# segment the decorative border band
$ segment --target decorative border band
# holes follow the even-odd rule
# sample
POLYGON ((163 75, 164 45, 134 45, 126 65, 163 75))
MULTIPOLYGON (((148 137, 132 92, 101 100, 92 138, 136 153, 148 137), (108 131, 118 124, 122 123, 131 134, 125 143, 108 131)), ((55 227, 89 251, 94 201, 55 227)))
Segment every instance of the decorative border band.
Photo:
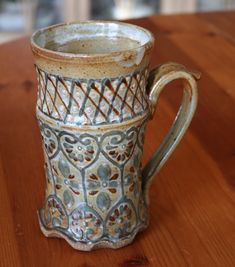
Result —
POLYGON ((74 79, 62 77, 57 75, 49 74, 36 66, 39 87, 38 94, 37 107, 40 111, 51 119, 72 125, 100 125, 123 122, 134 118, 141 115, 148 110, 149 106, 148 96, 145 92, 148 74, 148 69, 146 68, 128 75, 110 79, 109 78, 99 79, 74 79))

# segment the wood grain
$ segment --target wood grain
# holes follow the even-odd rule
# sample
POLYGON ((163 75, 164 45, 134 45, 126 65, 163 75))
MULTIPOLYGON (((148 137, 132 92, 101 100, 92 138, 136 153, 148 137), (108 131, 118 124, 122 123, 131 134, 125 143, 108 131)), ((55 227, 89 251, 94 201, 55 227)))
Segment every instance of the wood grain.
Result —
MULTIPOLYGON (((41 233, 38 225, 36 211, 42 204, 44 197, 44 175, 41 142, 35 116, 36 90, 36 79, 28 39, 23 39, 2 45, 0 49, 0 210, 0 266, 113 266, 128 267, 132 266, 177 267, 191 266, 200 267, 208 266, 231 267, 235 266, 235 116, 235 43, 234 36, 235 12, 215 13, 169 16, 155 16, 130 22, 146 27, 156 35, 156 44, 151 66, 168 61, 175 61, 202 72, 202 78, 199 84, 199 103, 196 115, 185 137, 153 183, 150 194, 151 201, 150 208, 151 221, 148 229, 139 234, 132 245, 115 251, 106 249, 94 251, 89 253, 76 251, 69 247, 65 241, 59 239, 45 238, 41 233)), ((148 159, 160 142, 173 120, 181 97, 180 82, 175 82, 162 94, 155 117, 147 127, 144 162, 148 159)))

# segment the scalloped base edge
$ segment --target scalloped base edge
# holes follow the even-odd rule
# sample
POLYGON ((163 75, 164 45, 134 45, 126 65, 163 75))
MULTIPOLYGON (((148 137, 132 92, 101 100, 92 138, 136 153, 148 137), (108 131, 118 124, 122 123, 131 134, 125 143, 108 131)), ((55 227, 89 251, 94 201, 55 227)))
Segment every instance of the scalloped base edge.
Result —
POLYGON ((135 229, 131 234, 124 238, 120 239, 115 242, 106 240, 102 240, 95 243, 89 242, 91 243, 86 243, 78 241, 73 240, 70 238, 65 234, 58 230, 54 229, 49 229, 44 225, 43 220, 41 217, 40 211, 39 209, 38 214, 40 228, 43 234, 47 237, 56 237, 61 238, 67 241, 67 243, 75 249, 77 250, 84 251, 89 251, 102 248, 106 248, 117 249, 128 245, 133 242, 134 239, 138 232, 140 232, 144 230, 148 227, 148 222, 144 224, 144 223, 135 229))

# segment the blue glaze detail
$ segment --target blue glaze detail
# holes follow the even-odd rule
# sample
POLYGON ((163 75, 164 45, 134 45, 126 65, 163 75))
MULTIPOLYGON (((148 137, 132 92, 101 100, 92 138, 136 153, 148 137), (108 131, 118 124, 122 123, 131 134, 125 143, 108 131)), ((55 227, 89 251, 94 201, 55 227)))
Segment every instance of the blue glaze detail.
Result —
POLYGON ((146 206, 143 202, 141 187, 137 184, 140 173, 140 163, 143 145, 143 136, 142 136, 147 119, 140 126, 128 128, 124 131, 110 129, 102 134, 94 132, 94 134, 82 133, 73 134, 69 132, 49 129, 47 125, 40 121, 40 126, 43 138, 48 141, 53 135, 53 140, 57 140, 56 146, 52 152, 51 156, 46 159, 50 167, 51 162, 58 161, 57 170, 59 176, 58 180, 64 189, 61 195, 59 186, 56 195, 50 196, 50 202, 56 207, 48 207, 47 203, 41 213, 48 218, 44 220, 45 227, 52 229, 56 229, 76 242, 95 243, 104 240, 115 242, 130 235, 146 224, 147 220, 146 210, 146 206), (60 212, 67 209, 71 210, 68 216, 65 211, 61 216, 60 212), (84 196, 82 202, 77 200, 81 194, 84 196), (76 168, 78 176, 72 174, 76 168), (52 209, 55 208, 56 216, 53 215, 52 209), (79 159, 78 155, 82 155, 83 159, 79 159), (79 178, 82 183, 77 183, 79 178))

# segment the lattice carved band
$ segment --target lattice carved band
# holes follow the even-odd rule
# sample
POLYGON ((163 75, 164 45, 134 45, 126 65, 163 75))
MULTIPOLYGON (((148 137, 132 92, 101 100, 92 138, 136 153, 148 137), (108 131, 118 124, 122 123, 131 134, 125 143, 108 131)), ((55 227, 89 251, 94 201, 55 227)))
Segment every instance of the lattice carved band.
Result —
POLYGON ((111 79, 107 78, 98 80, 88 79, 76 79, 66 78, 55 75, 51 75, 40 69, 36 66, 39 88, 38 93, 37 108, 46 115, 53 119, 69 124, 86 125, 109 124, 109 123, 126 121, 144 113, 149 107, 148 99, 145 91, 148 74, 148 70, 145 69, 124 77, 123 76, 111 79))

